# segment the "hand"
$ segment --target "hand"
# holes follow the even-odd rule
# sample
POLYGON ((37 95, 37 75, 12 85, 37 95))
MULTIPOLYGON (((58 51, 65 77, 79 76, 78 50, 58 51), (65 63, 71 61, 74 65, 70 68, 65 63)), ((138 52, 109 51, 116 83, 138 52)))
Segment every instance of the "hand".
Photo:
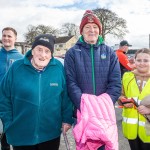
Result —
POLYGON ((127 108, 131 108, 135 105, 133 104, 131 99, 128 99, 124 96, 120 96, 119 99, 120 103, 125 107, 127 108))
POLYGON ((134 104, 132 103, 127 103, 122 105, 126 108, 133 108, 134 104))
POLYGON ((63 123, 62 126, 62 132, 65 133, 71 128, 71 125, 67 123, 63 123))
POLYGON ((136 68, 135 64, 133 63, 134 64, 129 63, 127 64, 132 70, 136 68))
POLYGON ((127 98, 124 96, 120 96, 118 100, 119 101, 117 101, 120 106, 123 106, 122 100, 127 98))
POLYGON ((129 58, 129 60, 130 64, 134 64, 135 61, 134 58, 129 58))
POLYGON ((137 109, 140 114, 145 115, 150 114, 150 108, 147 107, 143 105, 140 105, 137 109))

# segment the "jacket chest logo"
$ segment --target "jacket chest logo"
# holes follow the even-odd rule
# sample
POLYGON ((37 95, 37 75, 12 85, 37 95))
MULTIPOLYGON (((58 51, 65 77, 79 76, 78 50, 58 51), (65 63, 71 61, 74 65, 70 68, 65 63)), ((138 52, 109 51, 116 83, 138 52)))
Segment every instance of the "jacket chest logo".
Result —
POLYGON ((50 83, 50 86, 57 87, 58 87, 58 83, 50 83))
POLYGON ((102 54, 101 55, 101 59, 106 59, 106 54, 104 53, 102 54))

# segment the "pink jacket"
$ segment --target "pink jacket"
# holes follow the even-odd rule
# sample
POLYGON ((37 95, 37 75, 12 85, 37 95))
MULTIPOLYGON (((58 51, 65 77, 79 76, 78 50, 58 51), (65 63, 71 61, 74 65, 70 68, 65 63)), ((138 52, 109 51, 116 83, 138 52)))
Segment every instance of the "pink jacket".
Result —
POLYGON ((99 96, 98 96, 86 94, 82 94, 80 107, 81 113, 78 109, 77 114, 77 123, 73 130, 74 137, 76 142, 76 150, 96 150, 104 144, 105 144, 105 150, 118 150, 118 134, 116 122, 116 118, 113 104, 111 99, 109 95, 105 93, 99 96))

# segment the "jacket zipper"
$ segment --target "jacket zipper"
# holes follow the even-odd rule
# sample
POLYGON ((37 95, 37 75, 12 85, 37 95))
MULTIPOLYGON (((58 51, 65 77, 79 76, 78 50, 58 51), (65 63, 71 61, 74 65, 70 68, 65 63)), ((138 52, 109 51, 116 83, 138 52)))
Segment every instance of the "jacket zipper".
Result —
POLYGON ((36 139, 38 143, 39 136, 38 132, 39 134, 39 125, 40 115, 39 117, 40 111, 41 97, 41 72, 39 75, 39 89, 38 93, 39 91, 38 105, 38 116, 37 120, 36 133, 36 139))
POLYGON ((95 74, 94 61, 94 56, 93 45, 91 43, 91 52, 92 66, 92 77, 93 91, 94 96, 96 94, 95 81, 95 74))
POLYGON ((8 52, 6 52, 6 70, 5 70, 7 73, 9 61, 8 60, 8 52))

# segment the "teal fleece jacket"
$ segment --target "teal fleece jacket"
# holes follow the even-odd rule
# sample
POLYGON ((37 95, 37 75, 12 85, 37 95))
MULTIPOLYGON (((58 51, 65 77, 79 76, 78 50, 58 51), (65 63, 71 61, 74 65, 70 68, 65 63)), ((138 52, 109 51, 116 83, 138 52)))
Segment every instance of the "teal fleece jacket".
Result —
POLYGON ((20 52, 16 49, 13 49, 8 51, 3 47, 1 48, 0 49, 0 81, 1 81, 3 77, 13 62, 24 57, 21 53, 18 53, 20 52))
POLYGON ((66 83, 63 66, 59 61, 54 58, 52 58, 47 66, 44 70, 39 72, 32 66, 29 58, 31 57, 31 50, 25 55, 24 59, 19 60, 14 62, 7 73, 4 77, 1 83, 0 90, 0 117, 4 125, 4 131, 6 134, 8 143, 14 146, 33 145, 41 143, 46 141, 51 140, 60 136, 61 132, 62 123, 67 123, 72 124, 72 104, 67 94, 66 83))

